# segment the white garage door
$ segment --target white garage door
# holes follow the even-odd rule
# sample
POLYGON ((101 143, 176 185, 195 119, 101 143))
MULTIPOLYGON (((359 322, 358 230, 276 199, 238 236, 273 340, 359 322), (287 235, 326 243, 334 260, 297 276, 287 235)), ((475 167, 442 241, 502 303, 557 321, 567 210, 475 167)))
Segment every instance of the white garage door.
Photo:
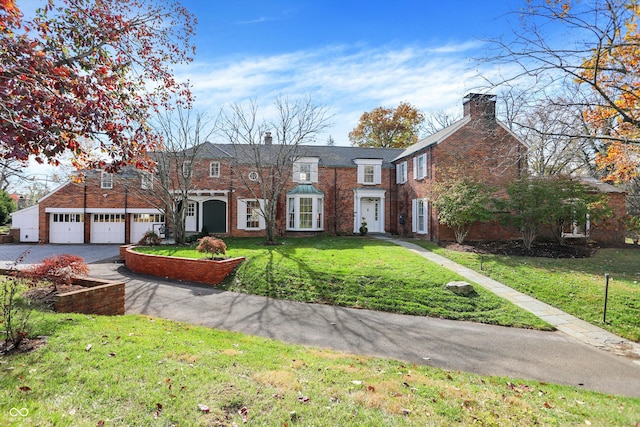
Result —
POLYGON ((91 227, 91 243, 125 243, 125 214, 120 214, 97 213, 92 214, 91 227))
POLYGON ((84 243, 84 215, 77 213, 52 213, 50 216, 50 234, 49 239, 50 243, 71 243, 80 244, 84 243))
POLYGON ((164 214, 142 213, 132 215, 131 224, 131 243, 138 243, 147 231, 155 231, 160 237, 164 237, 163 231, 165 219, 164 214))

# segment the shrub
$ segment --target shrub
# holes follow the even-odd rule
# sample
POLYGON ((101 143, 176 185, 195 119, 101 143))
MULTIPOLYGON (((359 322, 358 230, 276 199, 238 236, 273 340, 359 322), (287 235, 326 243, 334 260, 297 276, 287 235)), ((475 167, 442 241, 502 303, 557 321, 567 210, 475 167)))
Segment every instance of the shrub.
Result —
POLYGON ((217 255, 224 255, 226 252, 226 244, 220 239, 213 237, 208 236, 200 239, 198 244, 196 250, 200 252, 210 254, 210 258, 213 258, 217 255))
POLYGON ((76 255, 66 254, 52 256, 45 259, 41 263, 34 266, 25 271, 25 276, 33 281, 45 281, 53 283, 54 285, 70 284, 73 275, 83 276, 89 273, 88 267, 83 258, 76 255))
POLYGON ((148 230, 140 240, 137 245, 151 246, 155 245, 159 245, 161 241, 161 239, 154 231, 148 230))
POLYGON ((640 216, 633 216, 629 215, 624 218, 624 222, 626 231, 626 237, 630 239, 637 245, 640 240, 640 216))

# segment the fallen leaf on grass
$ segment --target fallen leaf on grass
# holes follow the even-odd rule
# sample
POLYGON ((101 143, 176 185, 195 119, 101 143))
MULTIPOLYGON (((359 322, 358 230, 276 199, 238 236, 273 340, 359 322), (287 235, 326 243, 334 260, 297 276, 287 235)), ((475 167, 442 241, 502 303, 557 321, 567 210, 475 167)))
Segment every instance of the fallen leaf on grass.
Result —
POLYGON ((19 387, 19 390, 24 392, 28 392, 31 391, 31 388, 27 386, 23 386, 19 387))
POLYGON ((92 344, 88 344, 85 348, 86 353, 87 352, 91 350, 92 346, 92 344))
POLYGON ((248 417, 248 408, 244 407, 243 407, 237 412, 242 416, 243 422, 245 422, 246 424, 248 417))
POLYGON ((552 405, 545 401, 543 405, 544 407, 548 409, 552 409, 552 405))
POLYGON ((310 400, 310 398, 306 396, 299 396, 298 399, 299 402, 304 403, 308 403, 310 400))
POLYGON ((205 405, 201 404, 199 404, 197 405, 199 410, 204 413, 209 413, 210 411, 209 407, 205 405))
POLYGON ((98 420, 97 427, 102 427, 106 424, 105 423, 103 420, 100 420, 99 422, 98 420))
POLYGON ((112 352, 108 354, 108 356, 113 357, 117 356, 116 355, 116 353, 114 352, 112 352))

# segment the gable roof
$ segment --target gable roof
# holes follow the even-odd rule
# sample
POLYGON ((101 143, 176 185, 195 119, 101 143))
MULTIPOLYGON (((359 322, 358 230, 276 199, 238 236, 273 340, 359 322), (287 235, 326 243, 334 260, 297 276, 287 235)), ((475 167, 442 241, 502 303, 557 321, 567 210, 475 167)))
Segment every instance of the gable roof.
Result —
MULTIPOLYGON (((383 168, 394 168, 393 159, 403 151, 402 149, 334 146, 323 146, 299 145, 297 155, 299 157, 319 157, 319 166, 330 167, 355 167, 354 159, 381 159, 383 168)), ((246 145, 221 144, 206 142, 199 149, 196 157, 206 159, 227 158, 234 159, 239 163, 252 163, 250 152, 254 146, 246 145)), ((270 158, 276 158, 280 150, 287 147, 277 144, 271 145, 260 145, 261 154, 266 162, 270 158)))

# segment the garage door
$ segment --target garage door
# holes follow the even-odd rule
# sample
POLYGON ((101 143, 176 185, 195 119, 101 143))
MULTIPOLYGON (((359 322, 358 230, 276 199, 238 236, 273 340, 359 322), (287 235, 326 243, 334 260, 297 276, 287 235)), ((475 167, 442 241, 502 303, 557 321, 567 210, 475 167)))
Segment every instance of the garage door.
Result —
POLYGON ((84 215, 77 213, 52 213, 50 216, 50 234, 49 239, 50 243, 84 243, 84 215))
POLYGON ((131 243, 138 243, 147 231, 155 231, 160 237, 164 237, 163 231, 165 219, 164 214, 150 214, 141 213, 132 215, 131 224, 131 243))
POLYGON ((100 214, 92 214, 91 229, 91 243, 125 243, 125 214, 100 214))

